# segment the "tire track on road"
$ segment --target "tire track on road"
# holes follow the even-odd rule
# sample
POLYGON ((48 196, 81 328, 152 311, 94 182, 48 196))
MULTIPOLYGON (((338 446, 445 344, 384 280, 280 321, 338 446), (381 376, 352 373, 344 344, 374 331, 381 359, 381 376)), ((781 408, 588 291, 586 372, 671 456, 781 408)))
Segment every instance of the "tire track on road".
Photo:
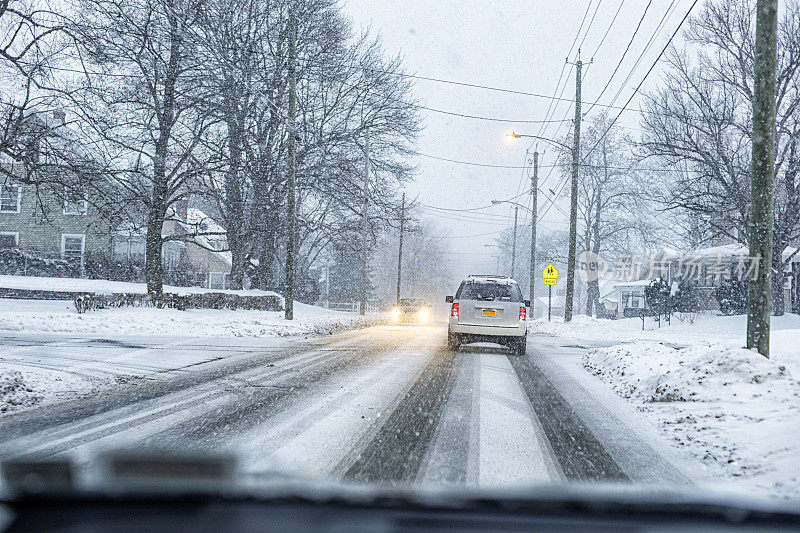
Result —
POLYGON ((308 365, 283 374, 279 380, 273 379, 266 383, 260 383, 257 376, 249 378, 247 384, 226 384, 227 390, 237 396, 213 412, 204 412, 171 428, 165 432, 153 435, 141 441, 140 445, 159 445, 166 442, 199 445, 204 449, 216 449, 253 428, 266 423, 274 416, 283 410, 290 408, 292 399, 303 393, 332 379, 335 375, 373 364, 386 354, 410 340, 406 335, 389 338, 383 337, 375 343, 362 342, 354 346, 321 349, 323 356, 310 361, 308 365))
POLYGON ((263 373, 261 369, 276 375, 282 373, 284 369, 272 367, 287 359, 300 357, 296 363, 290 365, 286 372, 294 371, 308 361, 320 358, 319 351, 337 345, 357 342, 375 333, 361 330, 356 334, 350 333, 326 338, 321 342, 304 342, 293 345, 273 347, 258 354, 203 371, 176 374, 167 379, 141 382, 126 386, 120 390, 111 389, 93 397, 79 399, 19 413, 13 413, 0 421, 0 432, 5 442, 44 431, 59 432, 60 428, 78 429, 91 426, 94 417, 122 409, 124 415, 139 412, 143 406, 175 393, 188 393, 192 389, 244 373, 245 378, 253 373, 263 373))
POLYGON ((530 355, 522 356, 507 356, 537 416, 554 453, 566 477, 573 480, 631 481, 604 448, 602 444, 587 427, 546 376, 537 366, 530 355))
POLYGON ((423 462, 433 442, 433 438, 440 423, 445 402, 451 394, 455 383, 456 355, 442 346, 437 347, 435 353, 418 378, 402 397, 383 423, 369 440, 354 449, 360 451, 349 454, 333 472, 344 472, 343 479, 362 482, 407 483, 414 482, 420 473, 423 462))

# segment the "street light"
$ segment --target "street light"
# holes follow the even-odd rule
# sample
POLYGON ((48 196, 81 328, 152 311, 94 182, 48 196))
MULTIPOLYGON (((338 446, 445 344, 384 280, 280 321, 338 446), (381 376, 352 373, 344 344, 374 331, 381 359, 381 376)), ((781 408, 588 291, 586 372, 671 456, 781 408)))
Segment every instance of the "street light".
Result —
POLYGON ((571 152, 573 151, 573 148, 565 144, 555 140, 543 137, 537 135, 525 134, 518 134, 515 132, 511 132, 505 135, 507 139, 532 138, 543 141, 567 150, 571 152))
POLYGON ((527 208, 515 202, 509 201, 502 201, 492 200, 491 203, 497 205, 503 203, 507 203, 515 205, 512 247, 511 274, 511 278, 515 278, 516 245, 517 237, 517 229, 518 211, 519 207, 527 208))
MULTIPOLYGON (((496 256, 496 274, 499 275, 500 273, 500 254, 499 250, 496 256)), ((502 250, 502 247, 498 245, 494 244, 484 244, 485 249, 486 248, 490 248, 495 247, 501 250, 502 250)))
MULTIPOLYGON (((575 252, 577 236, 577 200, 580 148, 579 137, 579 113, 576 112, 575 144, 572 148, 558 141, 536 135, 524 134, 518 134, 513 131, 506 135, 507 139, 531 138, 543 141, 567 150, 572 154, 572 175, 571 190, 569 250, 568 257, 566 290, 565 311, 564 318, 566 323, 572 319, 572 306, 574 291, 575 252)), ((532 180, 531 193, 534 199, 534 214, 532 218, 531 263, 531 289, 530 300, 534 300, 533 294, 535 238, 536 202, 538 171, 538 153, 534 153, 534 176, 532 180)))
MULTIPOLYGON (((513 250, 512 254, 515 260, 516 240, 516 210, 521 208, 527 211, 531 214, 531 243, 530 260, 529 283, 529 298, 532 303, 534 301, 535 281, 535 254, 536 232, 536 220, 537 216, 536 211, 536 192, 538 168, 538 152, 534 152, 534 158, 535 164, 534 175, 532 182, 531 194, 533 198, 533 209, 514 201, 508 200, 491 200, 491 204, 496 205, 507 203, 515 206, 515 220, 513 250)), ((512 267, 512 278, 513 276, 513 269, 512 267)))
POLYGON ((525 210, 529 212, 529 213, 533 213, 533 209, 532 209, 528 207, 523 204, 509 200, 491 200, 491 204, 496 205, 504 204, 505 203, 510 204, 525 210))

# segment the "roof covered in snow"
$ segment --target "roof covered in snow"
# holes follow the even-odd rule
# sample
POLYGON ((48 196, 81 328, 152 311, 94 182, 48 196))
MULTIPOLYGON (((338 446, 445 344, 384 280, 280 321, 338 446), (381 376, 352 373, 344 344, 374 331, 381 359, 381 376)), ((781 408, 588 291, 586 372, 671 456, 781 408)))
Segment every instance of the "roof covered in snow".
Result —
POLYGON ((228 265, 232 265, 232 256, 227 245, 226 230, 212 218, 198 208, 187 208, 186 225, 189 231, 197 234, 193 239, 197 244, 213 253, 228 265))

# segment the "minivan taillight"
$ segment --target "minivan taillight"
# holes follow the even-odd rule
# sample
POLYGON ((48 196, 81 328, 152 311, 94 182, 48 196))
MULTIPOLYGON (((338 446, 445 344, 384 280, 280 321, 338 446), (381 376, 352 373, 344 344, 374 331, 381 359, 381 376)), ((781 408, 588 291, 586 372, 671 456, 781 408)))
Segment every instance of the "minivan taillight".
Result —
POLYGON ((457 303, 453 303, 451 309, 451 317, 459 318, 459 304, 457 303))
POLYGON ((525 321, 526 319, 526 307, 522 306, 519 309, 519 320, 521 321, 525 321))

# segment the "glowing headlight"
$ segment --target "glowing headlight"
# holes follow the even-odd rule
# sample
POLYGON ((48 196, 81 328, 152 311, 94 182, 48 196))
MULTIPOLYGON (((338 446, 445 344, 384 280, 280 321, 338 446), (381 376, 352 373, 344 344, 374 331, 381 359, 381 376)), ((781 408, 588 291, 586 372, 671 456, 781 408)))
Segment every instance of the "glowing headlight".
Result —
POLYGON ((390 315, 393 322, 398 322, 400 321, 402 312, 399 308, 396 307, 391 310, 390 315))
POLYGON ((426 308, 422 308, 418 313, 418 317, 419 321, 423 323, 427 323, 429 321, 430 317, 430 310, 426 308))

